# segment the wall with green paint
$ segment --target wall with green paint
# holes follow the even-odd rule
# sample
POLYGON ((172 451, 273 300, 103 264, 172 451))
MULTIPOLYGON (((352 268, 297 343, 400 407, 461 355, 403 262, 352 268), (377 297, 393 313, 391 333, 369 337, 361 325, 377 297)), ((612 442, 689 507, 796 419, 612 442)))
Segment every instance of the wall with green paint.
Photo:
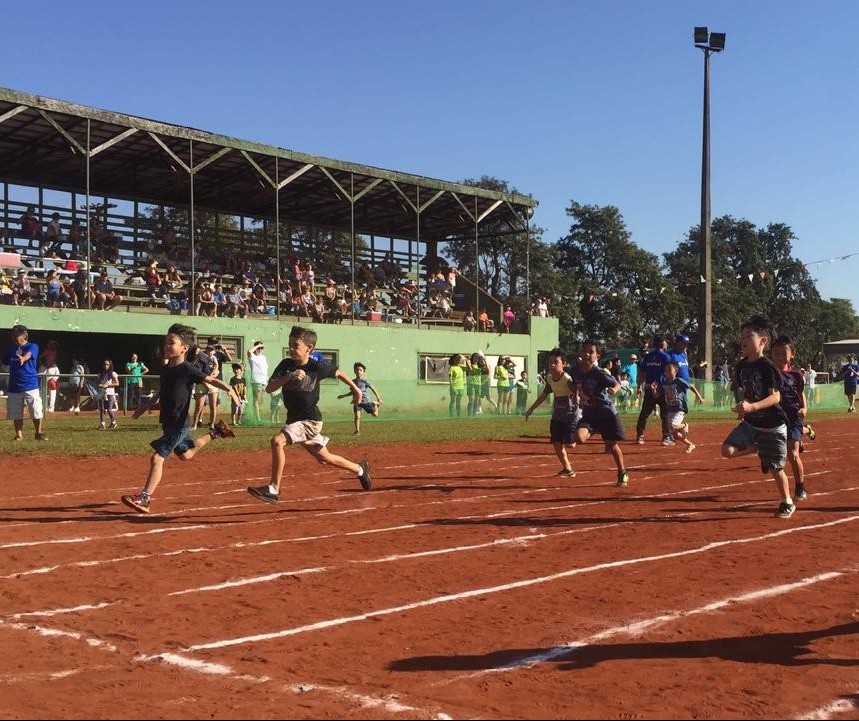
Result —
MULTIPOLYGON (((336 352, 339 366, 351 377, 353 363, 359 361, 367 365, 367 376, 377 387, 384 401, 384 415, 421 417, 427 415, 447 415, 447 385, 420 381, 420 356, 424 354, 446 357, 456 353, 470 354, 481 350, 488 356, 508 355, 522 357, 532 378, 530 396, 534 397, 537 353, 558 346, 558 324, 556 319, 531 318, 531 334, 464 333, 461 329, 420 328, 410 325, 390 324, 344 323, 340 325, 304 324, 318 333, 319 350, 336 352)), ((0 328, 22 323, 28 327, 35 342, 42 344, 61 334, 61 345, 83 347, 91 362, 112 354, 118 367, 128 359, 110 349, 121 339, 124 347, 137 335, 146 347, 139 351, 146 357, 147 349, 153 348, 172 322, 192 324, 203 338, 218 335, 226 340, 233 339, 244 363, 246 350, 256 340, 265 341, 270 370, 274 369, 284 355, 293 319, 273 320, 207 318, 112 311, 85 311, 22 306, 0 306, 0 328)), ((347 412, 349 400, 335 400, 346 388, 338 384, 337 388, 323 389, 322 411, 347 412)), ((67 373, 71 350, 60 355, 60 371, 67 373)), ((232 371, 225 369, 228 378, 232 371)))

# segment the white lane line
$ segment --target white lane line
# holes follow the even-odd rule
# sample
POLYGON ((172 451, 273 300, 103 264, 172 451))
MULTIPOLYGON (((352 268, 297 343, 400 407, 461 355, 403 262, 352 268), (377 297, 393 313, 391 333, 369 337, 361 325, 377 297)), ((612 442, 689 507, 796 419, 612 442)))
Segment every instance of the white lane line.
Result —
POLYGON ((60 680, 83 673, 108 671, 115 667, 101 664, 97 666, 81 667, 51 672, 26 672, 15 674, 0 674, 0 684, 10 684, 40 682, 60 680))
POLYGON ((701 546, 650 556, 632 558, 596 564, 588 567, 570 569, 544 576, 429 598, 424 600, 347 617, 342 617, 282 630, 188 646, 187 651, 196 651, 228 647, 281 638, 399 613, 425 607, 539 585, 575 576, 603 570, 654 562, 705 553, 724 547, 758 542, 797 533, 833 527, 859 520, 858 514, 822 523, 792 527, 758 536, 716 541, 701 546))
POLYGON ((293 576, 320 573, 329 570, 327 567, 317 567, 313 568, 309 568, 278 572, 261 576, 251 577, 229 581, 217 584, 186 589, 169 593, 168 596, 175 596, 193 593, 215 591, 230 588, 234 588, 249 585, 268 582, 289 576, 293 576))
MULTIPOLYGON (((275 682, 281 691, 301 695, 318 692, 356 704, 362 708, 382 709, 390 713, 418 713, 420 718, 451 719, 449 715, 437 711, 431 717, 427 711, 402 703, 396 693, 381 697, 358 693, 348 687, 325 685, 314 683, 305 683, 283 684, 275 682)), ((139 656, 135 660, 139 662, 164 662, 191 671, 208 675, 225 676, 238 680, 262 684, 274 682, 270 676, 254 676, 246 674, 239 674, 230 667, 224 664, 203 661, 175 653, 164 653, 153 656, 139 656)))
POLYGON ((88 604, 67 608, 55 609, 49 610, 17 613, 12 615, 11 618, 18 619, 31 616, 40 617, 51 617, 53 616, 79 612, 89 610, 95 610, 104 608, 113 605, 113 603, 106 602, 102 602, 94 605, 88 604))
POLYGON ((826 704, 811 711, 806 712, 796 717, 801 720, 817 720, 826 721, 835 717, 853 712, 859 708, 859 704, 855 699, 859 698, 859 690, 844 693, 844 698, 837 699, 826 704))
POLYGON ((91 647, 116 652, 117 648, 112 644, 106 641, 77 632, 50 628, 30 623, 26 623, 18 621, 8 621, 0 618, 0 625, 17 630, 29 632, 33 632, 46 637, 57 637, 68 638, 84 642, 91 647))
POLYGON ((161 533, 168 533, 204 529, 210 528, 210 526, 203 524, 152 529, 146 531, 132 532, 102 536, 86 536, 74 538, 9 543, 0 545, 0 550, 4 549, 28 547, 45 545, 68 544, 73 544, 124 538, 130 538, 161 533))
POLYGON ((459 680, 492 673, 523 669, 568 655, 573 651, 619 636, 640 636, 645 632, 686 618, 718 612, 731 605, 753 602, 786 594, 851 574, 855 574, 859 569, 852 567, 837 571, 827 572, 804 578, 794 582, 768 587, 721 599, 693 609, 671 611, 657 616, 611 627, 590 635, 583 639, 563 643, 536 654, 524 655, 503 664, 445 680, 441 684, 447 684, 459 680))

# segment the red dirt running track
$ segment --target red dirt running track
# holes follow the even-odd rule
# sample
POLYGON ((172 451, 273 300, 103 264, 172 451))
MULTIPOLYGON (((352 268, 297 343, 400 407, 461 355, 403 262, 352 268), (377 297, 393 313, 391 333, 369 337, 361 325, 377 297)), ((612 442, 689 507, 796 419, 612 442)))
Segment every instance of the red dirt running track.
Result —
POLYGON ((612 461, 598 442, 574 450, 575 479, 557 479, 558 464, 546 440, 535 439, 359 448, 372 461, 376 490, 366 494, 348 474, 317 466, 300 450, 291 451, 280 505, 266 506, 244 492, 267 477, 268 453, 203 452, 190 464, 171 459, 150 516, 135 516, 118 502, 121 494, 138 490, 149 464, 145 456, 0 462, 0 718, 512 718, 859 718, 859 479, 856 423, 853 418, 816 423, 819 436, 803 453, 810 496, 789 521, 772 517, 778 503, 773 481, 761 475, 754 456, 726 462, 718 454, 729 425, 693 428, 698 449, 691 455, 655 443, 623 445, 632 483, 617 489, 612 461))

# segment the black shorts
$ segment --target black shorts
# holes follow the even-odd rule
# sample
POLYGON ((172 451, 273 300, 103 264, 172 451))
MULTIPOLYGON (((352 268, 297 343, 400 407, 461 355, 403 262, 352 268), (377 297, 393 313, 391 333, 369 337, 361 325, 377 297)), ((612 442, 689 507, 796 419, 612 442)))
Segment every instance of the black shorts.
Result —
POLYGON ((371 414, 375 413, 376 407, 375 403, 360 403, 358 404, 353 404, 353 411, 358 412, 363 411, 371 414))
POLYGON ((582 418, 579 422, 577 427, 586 429, 592 434, 596 433, 600 434, 605 442, 625 441, 625 433, 618 416, 611 408, 601 407, 588 407, 583 410, 582 418))
POLYGON ((562 443, 566 445, 570 445, 574 442, 575 434, 575 423, 573 422, 550 419, 550 439, 551 443, 556 444, 562 443))

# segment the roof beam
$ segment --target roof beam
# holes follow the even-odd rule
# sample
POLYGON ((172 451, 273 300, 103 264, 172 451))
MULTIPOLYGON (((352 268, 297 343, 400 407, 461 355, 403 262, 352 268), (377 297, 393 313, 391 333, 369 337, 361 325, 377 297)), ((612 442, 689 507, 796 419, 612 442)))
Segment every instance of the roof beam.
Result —
POLYGON ((415 213, 419 212, 417 207, 411 200, 404 192, 394 180, 389 180, 389 182, 406 201, 415 213))
POLYGON ((87 152, 73 136, 72 136, 50 116, 44 110, 38 110, 39 114, 50 124, 56 129, 58 133, 62 136, 85 157, 87 152))
POLYGON ((352 202, 357 202, 361 198, 372 190, 384 181, 379 178, 377 178, 355 195, 352 202))
POLYGON ((276 189, 280 190, 288 184, 292 182, 305 173, 316 166, 308 163, 293 173, 284 180, 279 182, 276 189))
POLYGON ((192 169, 195 174, 210 164, 233 150, 232 148, 221 148, 221 149, 198 164, 192 169))
POLYGON ((156 135, 154 133, 147 131, 147 133, 160 147, 184 169, 187 173, 191 174, 191 168, 156 135))
POLYGON ((24 111, 28 109, 28 106, 20 105, 12 109, 1 115, 0 116, 0 124, 24 111))
POLYGON ((491 206, 478 217, 476 222, 479 223, 489 215, 504 202, 501 200, 496 200, 491 206))
POLYGON ((90 158, 98 154, 128 137, 138 132, 138 129, 134 128, 129 128, 118 135, 94 148, 90 152, 90 158))

